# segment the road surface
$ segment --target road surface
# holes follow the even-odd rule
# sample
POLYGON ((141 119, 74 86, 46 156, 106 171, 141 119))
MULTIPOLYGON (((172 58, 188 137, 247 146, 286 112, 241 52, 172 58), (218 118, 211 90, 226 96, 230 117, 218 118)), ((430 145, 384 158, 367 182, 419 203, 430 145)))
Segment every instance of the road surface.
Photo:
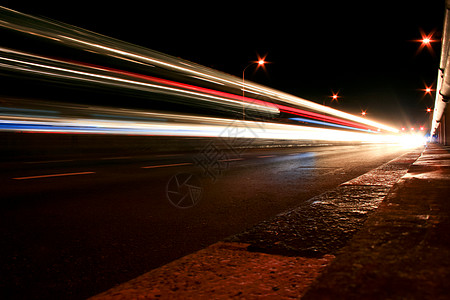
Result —
POLYGON ((3 277, 1 285, 4 299, 58 299, 80 299, 96 294, 148 271, 246 229, 283 211, 295 207, 310 198, 364 173, 408 151, 400 147, 377 145, 341 146, 321 146, 278 149, 247 150, 243 153, 216 157, 208 169, 205 163, 206 153, 164 154, 149 156, 134 156, 40 160, 3 163, 0 173, 1 198, 2 202, 0 236, 2 243, 0 253, 3 277))

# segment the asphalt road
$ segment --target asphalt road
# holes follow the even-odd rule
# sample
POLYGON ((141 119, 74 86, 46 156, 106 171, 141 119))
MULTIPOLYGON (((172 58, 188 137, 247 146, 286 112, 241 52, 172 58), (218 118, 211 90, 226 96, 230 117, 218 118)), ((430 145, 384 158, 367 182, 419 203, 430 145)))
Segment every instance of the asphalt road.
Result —
POLYGON ((0 253, 2 273, 1 284, 1 299, 79 299, 91 296, 229 236, 240 232, 283 211, 297 206, 308 199, 372 169, 408 151, 402 147, 371 145, 354 146, 329 146, 282 149, 248 150, 240 154, 209 152, 190 154, 171 154, 148 157, 139 156, 88 158, 3 163, 0 170, 1 216, 0 238, 2 242, 0 253))

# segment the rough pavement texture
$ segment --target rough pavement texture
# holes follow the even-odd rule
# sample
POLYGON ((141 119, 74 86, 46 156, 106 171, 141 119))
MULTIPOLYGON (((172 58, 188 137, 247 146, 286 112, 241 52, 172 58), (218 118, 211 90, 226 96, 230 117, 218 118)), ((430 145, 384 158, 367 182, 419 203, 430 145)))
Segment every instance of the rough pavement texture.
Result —
POLYGON ((311 199, 306 203, 290 211, 278 215, 272 219, 261 223, 247 231, 229 238, 228 241, 250 244, 248 250, 267 253, 294 256, 313 257, 319 257, 326 254, 334 254, 347 243, 350 238, 359 230, 367 219, 369 214, 375 210, 383 200, 395 182, 407 172, 409 167, 420 155, 422 148, 401 156, 363 175, 345 183, 333 190, 326 192, 311 199))
POLYGON ((288 257, 258 253, 254 253, 246 251, 247 244, 227 243, 220 242, 207 248, 149 272, 137 278, 92 298, 97 300, 102 299, 222 299, 236 298, 257 299, 266 297, 275 299, 295 299, 300 297, 320 272, 335 257, 327 256, 318 259, 295 257, 288 257))
POLYGON ((262 223, 241 234, 231 237, 224 242, 217 243, 207 248, 177 260, 91 298, 96 299, 223 299, 233 298, 256 299, 264 298, 275 299, 297 299, 303 296, 313 282, 334 259, 334 255, 362 226, 368 215, 376 209, 396 181, 407 172, 410 165, 420 154, 421 148, 402 156, 374 170, 344 184, 335 189, 313 198, 303 205, 297 208, 278 215, 271 220, 262 223))
POLYGON ((355 235, 348 245, 341 250, 333 262, 312 286, 302 299, 450 299, 450 148, 430 144, 419 159, 411 167, 409 171, 394 187, 375 213, 369 217, 362 230, 355 235))

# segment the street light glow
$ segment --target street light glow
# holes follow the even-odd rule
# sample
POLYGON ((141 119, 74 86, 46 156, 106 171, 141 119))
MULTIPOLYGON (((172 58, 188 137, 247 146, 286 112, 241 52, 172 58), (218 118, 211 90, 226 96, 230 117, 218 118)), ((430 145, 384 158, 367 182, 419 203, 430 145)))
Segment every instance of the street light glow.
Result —
POLYGON ((331 102, 335 101, 338 102, 338 98, 341 98, 341 96, 339 96, 339 91, 336 93, 333 92, 335 91, 331 91, 332 93, 332 95, 328 97, 331 97, 331 102))
MULTIPOLYGON (((254 64, 257 64, 257 68, 262 67, 265 69, 265 65, 264 67, 265 62, 265 58, 267 55, 261 58, 258 54, 258 61, 254 61, 245 67, 242 73, 242 98, 245 99, 245 72, 247 68, 254 64)), ((245 104, 243 104, 242 115, 243 113, 243 120, 245 120, 245 104)))
POLYGON ((432 96, 432 92, 436 91, 435 90, 433 87, 434 84, 428 85, 424 82, 424 88, 422 89, 417 89, 424 92, 425 93, 424 96, 428 95, 432 96))
POLYGON ((415 42, 419 42, 421 43, 418 50, 417 49, 416 55, 422 51, 425 47, 433 54, 434 52, 431 43, 435 42, 439 42, 439 40, 432 39, 435 32, 434 30, 428 34, 427 34, 422 30, 420 30, 421 35, 422 39, 418 40, 414 40, 415 42))

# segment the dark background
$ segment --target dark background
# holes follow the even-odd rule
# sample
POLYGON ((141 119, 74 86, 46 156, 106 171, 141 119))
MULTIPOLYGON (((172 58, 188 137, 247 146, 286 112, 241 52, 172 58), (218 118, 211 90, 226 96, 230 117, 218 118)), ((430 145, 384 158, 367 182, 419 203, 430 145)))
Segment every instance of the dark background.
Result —
POLYGON ((436 84, 440 52, 440 42, 432 43, 432 51, 426 48, 419 51, 421 30, 427 34, 434 31, 433 39, 441 40, 445 4, 443 0, 423 1, 290 1, 254 2, 214 1, 158 2, 152 1, 136 2, 132 1, 114 2, 83 1, 65 2, 38 1, 32 2, 16 0, 1 2, 4 6, 34 15, 45 16, 198 63, 238 76, 242 76, 242 70, 258 56, 266 56, 266 70, 250 68, 245 72, 248 79, 309 100, 355 114, 360 114, 362 110, 367 110, 367 117, 398 127, 423 125, 428 120, 427 107, 433 107, 434 95, 426 95, 422 90, 427 85, 436 84), (339 92, 339 101, 331 102, 332 92, 339 92))

